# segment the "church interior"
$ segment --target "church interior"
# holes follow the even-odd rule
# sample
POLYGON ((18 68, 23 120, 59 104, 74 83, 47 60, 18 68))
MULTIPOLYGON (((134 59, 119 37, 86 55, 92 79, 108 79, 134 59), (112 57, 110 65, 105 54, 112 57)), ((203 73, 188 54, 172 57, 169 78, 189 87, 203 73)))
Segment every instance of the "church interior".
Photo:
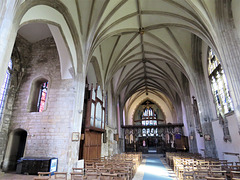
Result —
MULTIPOLYGON (((200 171, 192 170, 189 176, 183 161, 195 167, 203 166, 200 162, 208 162, 208 167, 202 179, 213 178, 231 179, 240 178, 240 62, 240 0, 2 0, 0 4, 0 86, 0 179, 8 174, 36 174, 45 170, 37 168, 46 162, 46 171, 61 175, 66 175, 65 179, 84 178, 89 180, 87 168, 95 167, 96 179, 160 179, 152 176, 135 177, 138 173, 137 167, 146 166, 151 161, 159 160, 158 167, 163 164, 171 168, 178 179, 198 179, 200 171), (113 169, 100 172, 98 163, 114 161, 124 162, 120 169, 125 169, 125 173, 113 169), (215 177, 213 168, 213 160, 223 173, 215 177), (74 174, 74 169, 83 171, 74 174), (124 168, 131 165, 131 171, 124 168)), ((42 173, 37 177, 30 177, 40 180, 42 173)))

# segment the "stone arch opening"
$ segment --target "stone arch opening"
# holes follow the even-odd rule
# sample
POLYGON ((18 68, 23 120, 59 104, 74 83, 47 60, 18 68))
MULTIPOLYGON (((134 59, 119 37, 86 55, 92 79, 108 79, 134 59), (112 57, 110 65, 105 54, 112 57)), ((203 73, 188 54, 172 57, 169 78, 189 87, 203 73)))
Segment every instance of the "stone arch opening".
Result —
POLYGON ((3 166, 3 170, 6 171, 15 171, 17 166, 17 162, 20 158, 24 156, 25 147, 26 143, 27 135, 27 131, 23 130, 25 129, 16 129, 10 133, 7 149, 3 166))

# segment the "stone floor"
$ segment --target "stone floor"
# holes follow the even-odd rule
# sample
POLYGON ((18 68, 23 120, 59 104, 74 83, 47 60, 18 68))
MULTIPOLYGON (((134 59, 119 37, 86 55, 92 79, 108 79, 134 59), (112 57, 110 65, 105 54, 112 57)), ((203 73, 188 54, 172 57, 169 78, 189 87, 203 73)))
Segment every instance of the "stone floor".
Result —
POLYGON ((1 173, 0 171, 0 180, 33 180, 34 177, 37 177, 33 175, 24 175, 12 173, 1 173))
POLYGON ((163 155, 155 154, 143 154, 143 160, 136 173, 133 179, 134 180, 148 180, 145 176, 144 178, 144 173, 153 173, 151 172, 147 172, 153 170, 159 171, 159 167, 146 167, 149 165, 146 165, 146 159, 150 157, 151 158, 159 158, 163 164, 165 168, 164 171, 166 172, 161 172, 166 175, 167 174, 168 174, 167 177, 163 177, 159 176, 157 179, 161 180, 162 179, 175 180, 177 179, 176 176, 172 170, 167 164, 163 155))

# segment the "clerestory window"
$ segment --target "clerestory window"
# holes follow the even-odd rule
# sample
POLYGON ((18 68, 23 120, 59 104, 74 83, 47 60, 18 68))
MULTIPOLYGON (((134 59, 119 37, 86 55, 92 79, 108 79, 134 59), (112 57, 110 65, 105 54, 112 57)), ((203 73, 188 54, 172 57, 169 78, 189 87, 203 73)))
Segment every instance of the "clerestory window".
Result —
POLYGON ((226 77, 223 69, 218 58, 215 54, 212 49, 209 49, 208 54, 208 69, 209 77, 211 84, 212 91, 214 98, 218 115, 221 114, 225 114, 231 112, 233 109, 232 99, 231 99, 228 86, 226 77))

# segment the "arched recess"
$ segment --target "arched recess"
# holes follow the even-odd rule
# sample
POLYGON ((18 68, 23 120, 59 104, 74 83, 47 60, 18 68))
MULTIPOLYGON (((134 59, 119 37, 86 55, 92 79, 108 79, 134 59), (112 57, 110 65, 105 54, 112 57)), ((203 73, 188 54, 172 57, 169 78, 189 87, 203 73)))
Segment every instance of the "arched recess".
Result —
POLYGON ((65 79, 71 77, 68 71, 70 71, 70 74, 74 74, 78 72, 82 72, 81 51, 79 39, 77 31, 72 19, 70 15, 62 13, 66 7, 62 4, 57 4, 59 5, 59 9, 56 8, 57 5, 53 6, 50 2, 41 1, 42 5, 33 3, 28 3, 26 2, 22 4, 22 8, 18 8, 22 10, 17 13, 20 17, 16 17, 19 21, 19 25, 20 27, 31 22, 43 22, 48 23, 51 31, 55 40, 59 54, 62 67, 61 68, 61 72, 65 68, 66 70, 62 74, 62 78, 65 79), (72 68, 71 70, 70 63, 65 61, 66 58, 69 59, 72 64, 72 68))
POLYGON ((126 119, 126 125, 132 125, 133 117, 137 107, 147 99, 149 99, 150 101, 154 102, 159 106, 157 107, 161 107, 163 112, 164 113, 166 118, 165 117, 166 123, 177 123, 176 114, 176 112, 174 108, 173 107, 169 107, 164 100, 154 94, 150 93, 149 93, 147 98, 146 98, 145 94, 143 94, 136 99, 135 99, 133 103, 130 104, 129 105, 127 101, 125 105, 126 119))
MULTIPOLYGON (((158 116, 157 115, 157 119, 162 119, 164 122, 165 123, 166 116, 162 109, 160 105, 153 100, 150 100, 150 99, 146 97, 144 100, 143 100, 137 105, 135 110, 133 114, 133 119, 132 117, 133 121, 135 120, 139 120, 137 119, 136 118, 136 113, 139 113, 136 111, 140 110, 141 107, 140 107, 143 103, 147 101, 151 102, 155 105, 157 110, 159 110, 159 113, 156 112, 158 116)), ((143 111, 140 112, 143 113, 143 111)))
POLYGON ((93 84, 95 87, 95 84, 101 85, 100 86, 103 90, 104 88, 104 84, 102 80, 103 79, 102 77, 101 68, 97 59, 94 55, 88 65, 87 76, 87 81, 89 84, 93 84))
POLYGON ((16 170, 17 162, 20 158, 24 156, 25 147, 26 143, 27 135, 27 131, 23 129, 19 128, 14 130, 10 133, 8 143, 4 160, 3 165, 3 170, 6 171, 14 171, 16 170))
MULTIPOLYGON (((8 19, 4 24, 5 27, 2 34, 1 32, 1 37, 3 44, 1 52, 2 52, 2 56, 0 58, 0 66, 7 70, 7 62, 5 60, 10 58, 14 44, 18 29, 22 25, 26 22, 33 21, 43 20, 41 21, 53 22, 51 24, 57 23, 61 29, 67 42, 68 46, 71 51, 70 53, 72 58, 74 72, 82 73, 85 66, 83 66, 82 49, 80 42, 81 35, 80 37, 78 31, 71 14, 66 6, 60 1, 56 1, 43 0, 39 1, 27 1, 19 2, 14 4, 14 8, 9 8, 8 19)), ((0 80, 1 84, 3 81, 3 75, 1 75, 0 80)))

